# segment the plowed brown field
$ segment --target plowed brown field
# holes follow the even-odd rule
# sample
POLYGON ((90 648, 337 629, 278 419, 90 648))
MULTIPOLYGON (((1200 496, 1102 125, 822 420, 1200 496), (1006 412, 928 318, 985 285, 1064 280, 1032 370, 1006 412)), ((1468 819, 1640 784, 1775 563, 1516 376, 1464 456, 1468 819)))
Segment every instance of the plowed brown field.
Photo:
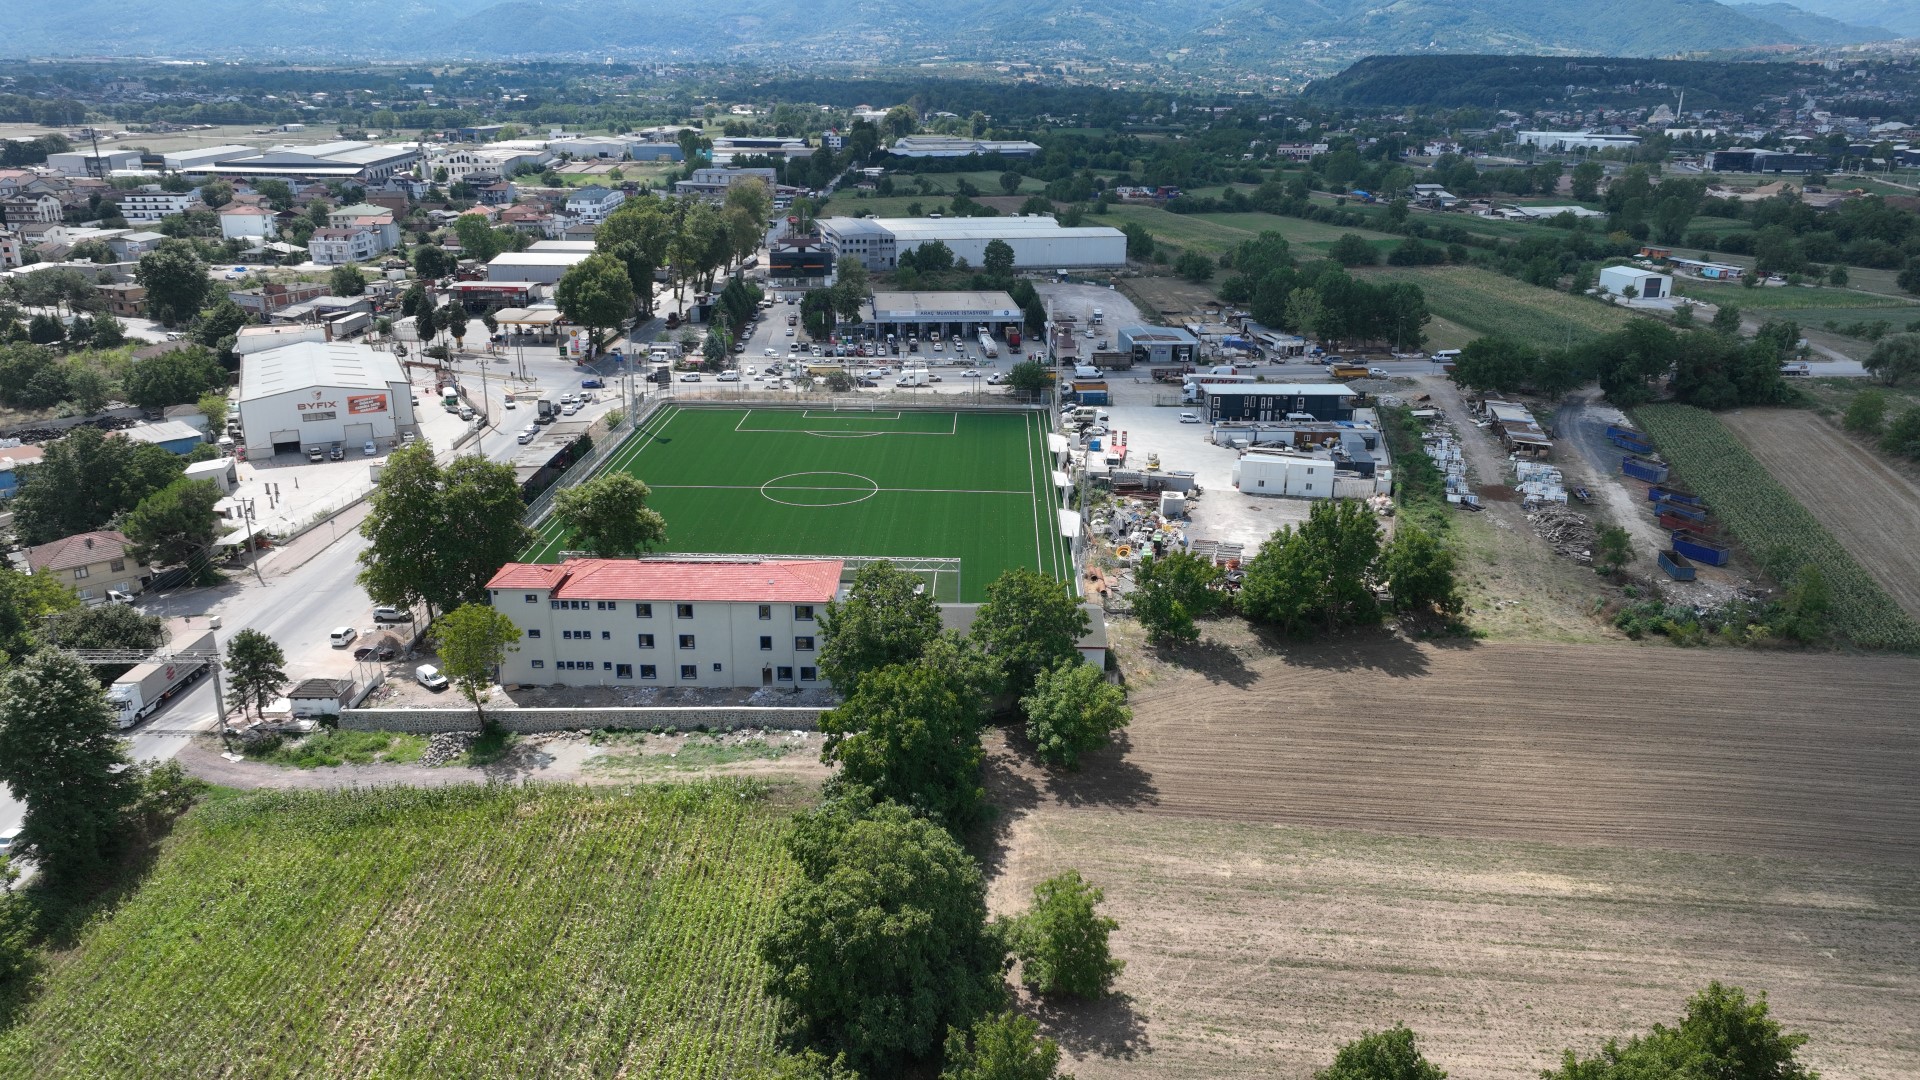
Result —
POLYGON ((1082 1077, 1307 1077, 1359 1033, 1405 1021, 1452 1076, 1520 1080, 1556 1063, 1559 1047, 1581 1048, 1678 1018, 1687 996, 1714 978, 1770 992, 1777 1017, 1814 1037, 1804 1056, 1830 1079, 1920 1076, 1920 661, 1900 659, 1637 647, 1488 644, 1444 648, 1378 641, 1275 652, 1258 643, 1204 644, 1185 656, 1192 668, 1142 670, 1127 745, 1066 778, 1038 772, 1004 745, 993 752, 995 800, 1008 809, 995 865, 995 909, 1017 911, 1038 879, 1072 866, 1106 889, 1124 971, 1117 1000, 1041 1012, 1082 1077))
POLYGON ((1818 416, 1803 410, 1750 409, 1721 414, 1722 421, 1769 472, 1827 526, 1839 541, 1908 613, 1920 619, 1920 488, 1818 416))

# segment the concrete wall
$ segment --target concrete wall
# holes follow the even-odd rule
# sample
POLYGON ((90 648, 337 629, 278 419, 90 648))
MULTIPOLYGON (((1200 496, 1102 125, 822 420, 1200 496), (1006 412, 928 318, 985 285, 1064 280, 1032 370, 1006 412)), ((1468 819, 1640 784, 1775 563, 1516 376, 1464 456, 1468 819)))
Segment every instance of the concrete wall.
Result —
MULTIPOLYGON (((489 715, 508 731, 527 733, 588 729, 672 729, 676 730, 762 728, 781 730, 816 730, 818 717, 825 709, 793 707, 618 707, 614 708, 546 708, 489 710, 489 715)), ((472 709, 382 709, 343 709, 338 720, 342 729, 428 733, 479 730, 472 709)))

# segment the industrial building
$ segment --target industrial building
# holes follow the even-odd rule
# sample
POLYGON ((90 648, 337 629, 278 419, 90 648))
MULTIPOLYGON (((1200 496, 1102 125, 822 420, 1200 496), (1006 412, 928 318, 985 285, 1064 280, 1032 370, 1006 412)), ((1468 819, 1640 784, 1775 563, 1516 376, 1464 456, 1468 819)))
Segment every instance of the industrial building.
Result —
POLYGON ((220 176, 302 178, 351 180, 361 184, 377 183, 410 170, 423 157, 418 145, 380 144, 352 141, 335 141, 311 145, 280 145, 263 150, 245 147, 234 153, 180 167, 182 172, 220 176))
POLYGON ((674 182, 675 194, 693 194, 716 200, 724 198, 727 191, 735 184, 750 180, 756 180, 764 184, 770 193, 778 187, 778 176, 776 170, 769 168, 732 168, 709 167, 695 169, 689 179, 674 182))
POLYGON ((389 449, 402 434, 417 431, 408 376, 394 355, 360 344, 303 342, 257 352, 242 358, 238 412, 250 458, 340 444, 358 451, 367 441, 389 449))
POLYGON ((1196 336, 1183 329, 1146 326, 1120 328, 1116 334, 1119 351, 1130 354, 1135 364, 1193 363, 1200 343, 1196 336))
POLYGON ((817 662, 824 641, 818 620, 840 591, 842 560, 757 559, 701 560, 580 558, 557 565, 508 563, 487 583, 491 604, 523 631, 518 651, 509 653, 499 672, 502 683, 743 687, 823 685, 817 662))
POLYGON ((531 250, 498 255, 487 264, 488 282, 514 282, 552 285, 557 283, 567 270, 591 257, 590 247, 588 251, 570 250, 531 250))
POLYGON ((1208 421, 1215 423, 1301 419, 1319 421, 1352 421, 1358 394, 1347 386, 1339 383, 1280 384, 1276 383, 1220 383, 1200 381, 1195 384, 1208 421))
POLYGON ((1013 249, 1015 270, 1124 267, 1126 260, 1126 236, 1117 229, 1106 227, 1062 228, 1053 217, 1041 216, 971 218, 826 218, 816 224, 835 262, 844 255, 858 256, 871 271, 897 270, 899 257, 937 240, 951 249, 956 259, 975 267, 983 266, 986 246, 995 239, 1004 241, 1013 249))
POLYGON ((1785 173, 1802 174, 1825 171, 1829 163, 1827 155, 1743 148, 1712 151, 1706 155, 1706 166, 1710 171, 1744 173, 1785 173))
POLYGON ((141 153, 135 150, 119 151, 108 151, 98 152, 78 151, 48 154, 46 161, 49 168, 64 176, 79 177, 106 177, 117 171, 133 171, 141 168, 141 153))
POLYGON ((1036 157, 1042 148, 1033 142, 1022 140, 992 140, 940 135, 911 135, 900 138, 888 151, 895 156, 913 158, 947 158, 974 155, 997 155, 1005 157, 1036 157))
POLYGON ((1551 151, 1582 149, 1589 150, 1624 149, 1638 146, 1641 141, 1639 136, 1578 131, 1518 131, 1516 135, 1516 145, 1528 145, 1551 151))
POLYGON ((1632 266, 1614 266, 1602 269, 1599 276, 1599 287, 1605 293, 1624 297, 1626 288, 1633 288, 1636 297, 1644 299, 1659 299, 1672 295, 1673 278, 1669 275, 1632 266))
POLYGON ((867 320, 877 334, 923 335, 930 331, 974 337, 983 327, 999 338, 1008 326, 1019 327, 1024 317, 1023 311, 1007 292, 933 291, 929 292, 876 292, 871 300, 867 320))

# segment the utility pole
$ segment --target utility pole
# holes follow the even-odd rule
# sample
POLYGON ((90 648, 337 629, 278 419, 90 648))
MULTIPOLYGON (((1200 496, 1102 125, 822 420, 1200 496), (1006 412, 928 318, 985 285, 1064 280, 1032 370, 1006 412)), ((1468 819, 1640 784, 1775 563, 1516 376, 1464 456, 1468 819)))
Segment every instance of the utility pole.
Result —
POLYGON ((243 517, 247 524, 248 546, 250 557, 250 564, 256 576, 257 582, 264 588, 264 579, 258 567, 259 553, 255 545, 253 523, 255 515, 255 502, 254 498, 248 498, 243 508, 243 517))

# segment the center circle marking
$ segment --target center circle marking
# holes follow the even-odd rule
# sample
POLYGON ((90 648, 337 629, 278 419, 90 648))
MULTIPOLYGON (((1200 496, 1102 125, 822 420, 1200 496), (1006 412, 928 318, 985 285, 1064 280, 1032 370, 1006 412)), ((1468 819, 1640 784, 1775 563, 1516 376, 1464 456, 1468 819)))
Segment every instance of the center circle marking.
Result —
POLYGON ((789 473, 770 479, 761 485, 760 492, 765 499, 783 505, 811 508, 828 508, 857 504, 875 496, 880 489, 874 480, 861 474, 831 471, 789 473))

